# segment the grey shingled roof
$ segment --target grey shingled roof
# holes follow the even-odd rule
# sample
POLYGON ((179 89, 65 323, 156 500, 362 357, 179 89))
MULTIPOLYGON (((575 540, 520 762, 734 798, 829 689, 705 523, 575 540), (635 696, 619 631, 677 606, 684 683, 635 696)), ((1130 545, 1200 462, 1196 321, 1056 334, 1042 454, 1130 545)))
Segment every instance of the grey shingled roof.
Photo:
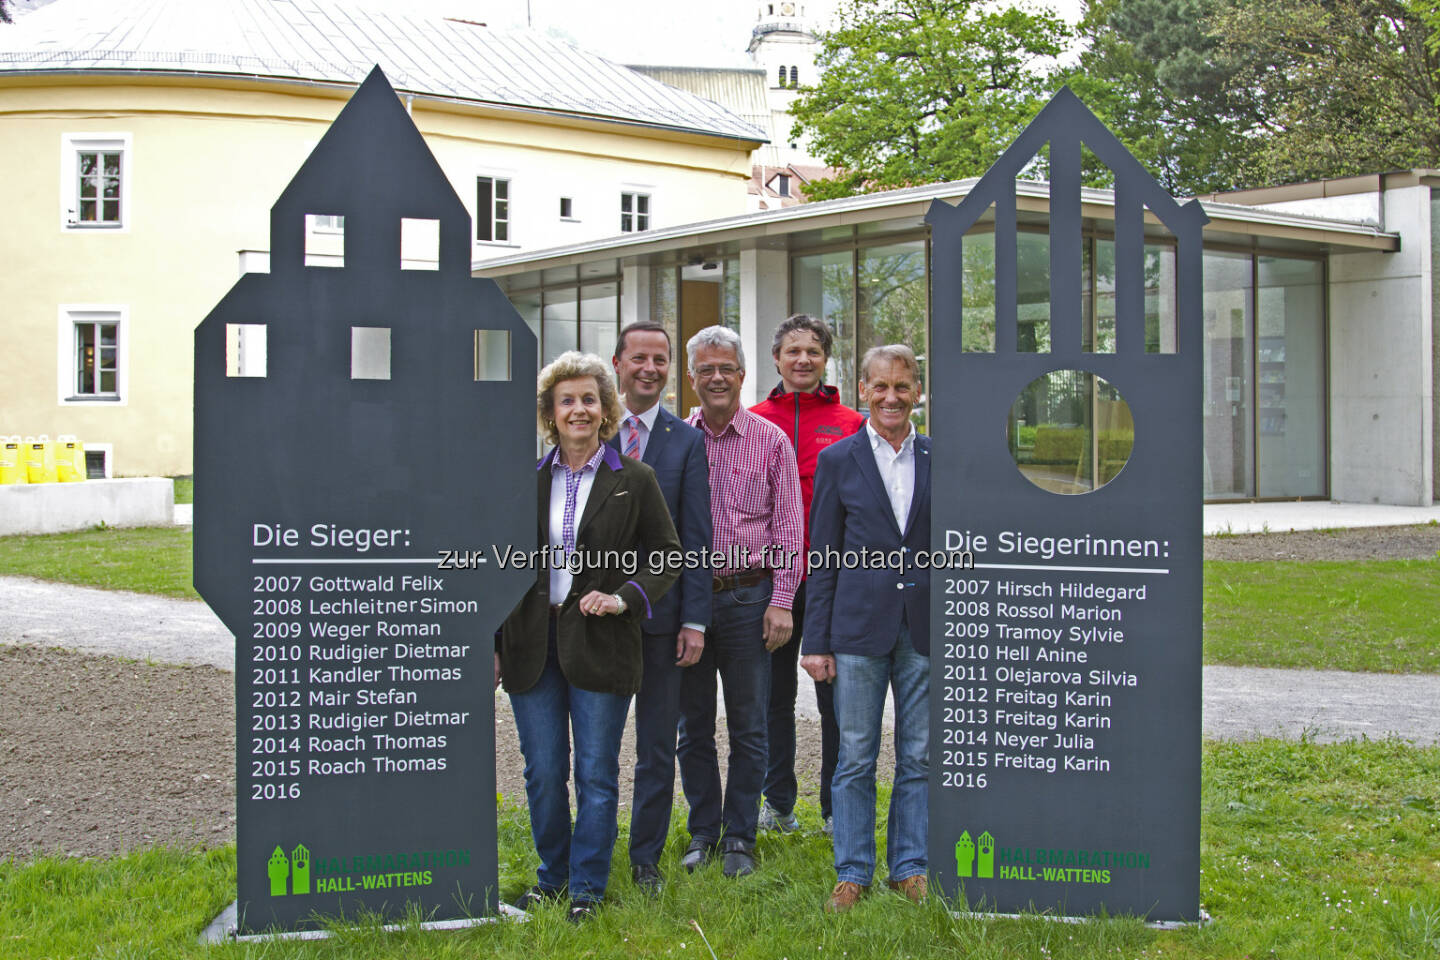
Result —
POLYGON ((558 40, 529 31, 500 31, 472 23, 405 12, 403 2, 382 3, 377 0, 57 0, 0 28, 0 74, 22 72, 126 71, 247 76, 268 79, 358 84, 378 62, 397 91, 761 141, 766 132, 711 101, 670 86, 558 40))

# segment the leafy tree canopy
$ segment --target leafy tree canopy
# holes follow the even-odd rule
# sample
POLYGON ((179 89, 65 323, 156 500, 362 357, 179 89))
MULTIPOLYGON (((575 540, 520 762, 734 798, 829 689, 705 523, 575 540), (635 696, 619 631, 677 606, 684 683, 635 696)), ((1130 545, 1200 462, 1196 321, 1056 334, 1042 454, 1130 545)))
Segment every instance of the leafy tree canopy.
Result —
POLYGON ((819 199, 982 174, 1044 102, 1047 84, 1044 62, 1062 52, 1070 30, 1054 12, 999 8, 981 0, 850 0, 839 12, 839 27, 821 36, 820 77, 815 86, 803 89, 793 109, 797 132, 810 136, 815 153, 846 172, 837 179, 811 182, 806 196, 819 199))

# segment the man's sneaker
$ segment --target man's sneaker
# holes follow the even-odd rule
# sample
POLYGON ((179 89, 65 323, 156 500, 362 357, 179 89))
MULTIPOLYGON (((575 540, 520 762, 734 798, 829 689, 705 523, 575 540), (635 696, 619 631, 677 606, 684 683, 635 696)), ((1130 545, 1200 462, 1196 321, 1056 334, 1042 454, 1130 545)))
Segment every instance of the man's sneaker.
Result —
POLYGON ((856 905, 867 888, 853 882, 841 881, 836 884, 826 905, 826 912, 833 913, 842 913, 851 909, 856 905))
POLYGON ((577 899, 571 901, 570 907, 567 918, 572 924, 580 924, 596 916, 599 906, 597 901, 585 899, 577 899))
POLYGON ((787 834, 797 832, 800 828, 798 818, 794 812, 783 814, 778 811, 767 801, 762 804, 757 825, 758 829, 762 831, 776 831, 787 834))
POLYGON ((834 830, 833 815, 825 816, 821 831, 826 835, 833 836, 834 830))
POLYGON ((527 912, 557 901, 564 896, 564 890, 550 890, 537 885, 533 886, 514 901, 513 906, 519 910, 527 912))

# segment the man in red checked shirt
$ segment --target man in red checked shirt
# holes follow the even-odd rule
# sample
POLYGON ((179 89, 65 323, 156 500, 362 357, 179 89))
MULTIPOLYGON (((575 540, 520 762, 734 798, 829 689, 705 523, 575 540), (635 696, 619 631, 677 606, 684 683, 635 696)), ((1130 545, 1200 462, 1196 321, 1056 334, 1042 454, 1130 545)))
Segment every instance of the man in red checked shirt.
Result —
POLYGON ((771 652, 792 638, 792 599, 801 579, 803 540, 802 502, 794 450, 776 426, 744 409, 740 399, 746 363, 738 334, 714 325, 697 332, 687 344, 689 371, 702 408, 687 421, 702 432, 708 462, 714 551, 725 559, 713 573, 712 613, 700 662, 684 671, 681 680, 681 726, 677 752, 682 784, 690 809, 688 825, 691 838, 681 863, 692 872, 717 853, 723 855, 723 873, 730 878, 754 872, 754 849, 761 792, 767 765, 766 721, 771 677, 771 652), (717 673, 723 686, 730 751, 727 779, 722 792, 715 739, 717 673))
MULTIPOLYGON (((825 322, 807 314, 795 314, 782 322, 775 333, 771 352, 782 380, 763 402, 751 407, 751 412, 775 424, 786 434, 796 452, 805 521, 804 548, 808 556, 810 540, 809 517, 818 455, 824 448, 863 429, 864 416, 840 402, 838 389, 822 383, 834 337, 825 322)), ((768 762, 759 827, 788 833, 800 829, 794 810, 797 797, 795 711, 801 626, 805 615, 805 583, 800 583, 792 608, 794 623, 793 639, 772 653, 772 681, 768 712, 768 762)), ((832 819, 831 785, 837 761, 839 736, 834 711, 833 684, 815 682, 816 695, 821 721, 820 801, 827 834, 832 819)))

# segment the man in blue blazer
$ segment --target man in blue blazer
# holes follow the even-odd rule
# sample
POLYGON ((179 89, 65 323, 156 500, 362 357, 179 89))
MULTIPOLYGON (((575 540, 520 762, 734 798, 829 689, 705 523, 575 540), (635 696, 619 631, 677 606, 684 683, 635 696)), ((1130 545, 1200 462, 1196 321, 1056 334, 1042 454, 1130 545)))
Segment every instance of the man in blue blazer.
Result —
POLYGON ((919 395, 918 365, 911 349, 900 344, 871 348, 862 359, 860 391, 871 415, 863 430, 828 447, 819 455, 810 520, 812 559, 802 646, 802 665, 817 682, 833 681, 840 742, 832 793, 837 881, 826 908, 835 913, 850 909, 871 884, 875 868, 875 772, 887 686, 894 690, 896 767, 890 805, 887 852, 889 885, 917 903, 927 895, 929 626, 929 571, 910 564, 915 553, 930 550, 930 442, 913 428, 909 417, 919 395), (884 562, 852 563, 843 558, 848 551, 888 554, 884 562))
MULTIPOLYGON (((712 590, 711 571, 691 562, 683 571, 678 585, 655 604, 652 617, 643 624, 643 680, 635 701, 636 751, 629 851, 634 882, 648 893, 657 893, 664 882, 657 865, 668 834, 672 809, 681 671, 699 661, 710 619, 712 590)), ((627 415, 610 445, 652 467, 684 549, 691 558, 710 550, 713 541, 707 459, 702 434, 665 409, 661 402, 668 382, 671 353, 667 331, 658 323, 639 321, 622 328, 612 358, 627 415)))

